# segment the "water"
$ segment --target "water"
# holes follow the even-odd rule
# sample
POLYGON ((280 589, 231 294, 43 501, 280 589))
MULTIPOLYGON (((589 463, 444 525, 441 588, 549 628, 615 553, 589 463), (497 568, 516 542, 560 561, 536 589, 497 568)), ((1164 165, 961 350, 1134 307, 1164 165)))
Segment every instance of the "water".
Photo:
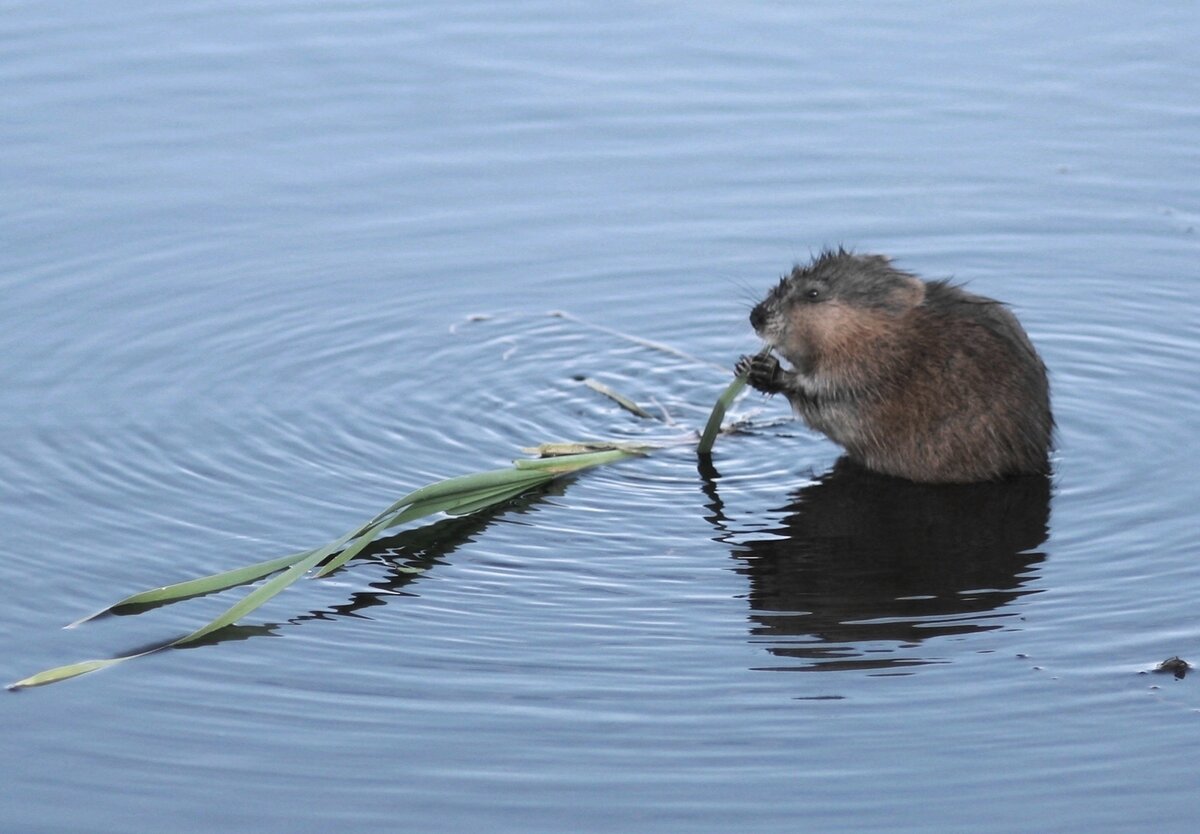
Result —
POLYGON ((1197 679, 1141 674, 1170 655, 1200 659, 1195 539, 1200 303, 1197 299, 1197 14, 1190 4, 925 4, 257 4, 4 4, 0 21, 1 145, 0 522, 9 550, 0 565, 0 673, 7 682, 58 663, 119 653, 196 626, 227 602, 212 598, 64 632, 59 627, 132 591, 325 542, 422 482, 505 464, 522 446, 562 439, 672 440, 702 422, 737 356, 755 346, 744 315, 779 273, 820 245, 846 243, 1012 302, 1051 367, 1059 440, 1053 484, 955 491, 881 490, 838 467, 836 447, 787 421, 782 404, 748 396, 735 410, 761 428, 719 441, 713 470, 682 448, 587 475, 495 514, 390 539, 334 579, 295 586, 218 643, 165 653, 63 684, 1 697, 0 817, 7 831, 108 832, 170 819, 172 830, 691 831, 1191 831, 1199 804, 1197 679), (575 381, 591 375, 671 416, 674 426, 637 420, 575 381), (668 344, 700 361, 647 348, 610 330, 668 344))

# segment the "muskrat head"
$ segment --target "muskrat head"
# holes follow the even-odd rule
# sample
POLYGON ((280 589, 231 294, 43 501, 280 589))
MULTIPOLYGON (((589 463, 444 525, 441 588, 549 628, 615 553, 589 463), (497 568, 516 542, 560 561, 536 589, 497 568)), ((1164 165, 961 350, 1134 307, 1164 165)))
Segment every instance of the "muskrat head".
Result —
POLYGON ((920 304, 924 297, 924 283, 917 277, 892 267, 888 259, 877 255, 857 255, 839 249, 824 252, 806 266, 796 265, 751 312, 750 321, 758 335, 804 373, 812 372, 817 364, 851 358, 890 333, 896 321, 906 312, 920 304))

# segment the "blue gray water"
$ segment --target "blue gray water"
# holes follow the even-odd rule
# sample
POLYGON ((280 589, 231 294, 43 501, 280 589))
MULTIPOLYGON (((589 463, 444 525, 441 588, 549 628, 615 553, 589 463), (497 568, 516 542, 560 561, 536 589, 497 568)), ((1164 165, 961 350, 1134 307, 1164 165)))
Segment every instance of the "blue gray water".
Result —
POLYGON ((63 632, 60 626, 134 591, 323 543, 428 480, 504 465, 525 445, 588 438, 670 441, 701 424, 737 356, 756 347, 745 313, 779 274, 826 244, 884 252, 926 277, 952 277, 1013 304, 1051 368, 1059 436, 1053 484, 933 497, 919 490, 880 490, 835 467, 837 448, 790 422, 781 402, 746 396, 733 411, 759 428, 720 440, 710 469, 684 447, 585 475, 495 514, 394 537, 330 580, 300 583, 216 643, 152 656, 73 681, 0 697, 0 828, 20 832, 401 831, 1192 831, 1199 806, 1200 678, 1142 674, 1173 654, 1200 662, 1200 561, 1196 547, 1200 224, 1200 17, 1193 3, 481 3, 184 3, 0 3, 0 294, 0 531, 0 678, 7 682, 56 664, 116 654, 191 629, 230 601, 210 598, 63 632), (595 376, 672 420, 638 421, 574 379, 595 376))

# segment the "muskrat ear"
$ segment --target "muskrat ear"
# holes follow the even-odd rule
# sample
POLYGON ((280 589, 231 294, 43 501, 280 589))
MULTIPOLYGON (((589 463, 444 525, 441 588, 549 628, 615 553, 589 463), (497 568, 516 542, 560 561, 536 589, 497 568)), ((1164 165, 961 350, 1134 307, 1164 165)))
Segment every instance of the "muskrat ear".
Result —
POLYGON ((915 276, 906 275, 900 288, 898 288, 896 295, 903 300, 906 307, 915 307, 920 305, 924 301, 926 286, 925 282, 915 276))

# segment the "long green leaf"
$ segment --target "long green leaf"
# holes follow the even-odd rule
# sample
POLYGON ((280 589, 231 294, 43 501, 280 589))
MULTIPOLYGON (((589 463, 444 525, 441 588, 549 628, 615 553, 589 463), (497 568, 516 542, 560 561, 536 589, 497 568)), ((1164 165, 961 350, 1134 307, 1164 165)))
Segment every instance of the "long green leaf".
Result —
MULTIPOLYGON (((395 502, 368 522, 338 539, 339 545, 361 536, 386 517, 397 515, 397 510, 413 503, 415 497, 419 504, 422 497, 432 501, 442 495, 447 507, 422 507, 413 513, 405 512, 403 518, 396 517, 386 526, 390 526, 475 501, 479 488, 495 483, 502 484, 507 495, 507 483, 520 483, 522 490, 543 480, 545 476, 506 469, 449 479, 412 492, 395 502)), ((69 629, 125 606, 173 602, 246 584, 288 567, 305 558, 315 551, 308 550, 234 569, 133 594, 97 612, 71 623, 69 629)))
POLYGON ((193 642, 233 623, 260 606, 302 577, 306 572, 330 554, 330 546, 312 552, 303 560, 294 564, 282 573, 253 591, 240 601, 204 626, 173 642, 169 646, 182 645, 193 642))
POLYGON ((720 431, 722 422, 727 410, 734 400, 742 391, 747 383, 748 373, 736 376, 719 398, 714 405, 702 434, 696 451, 702 455, 710 455, 716 438, 720 431))
MULTIPOLYGON (((514 469, 490 471, 443 481, 420 489, 405 498, 420 497, 389 519, 379 522, 374 530, 360 531, 361 536, 354 546, 345 549, 316 572, 316 578, 325 576, 342 566, 361 551, 378 532, 418 518, 440 512, 456 515, 466 515, 501 503, 559 475, 632 457, 636 453, 622 448, 589 454, 575 454, 537 460, 518 460, 514 469)), ((404 498, 397 505, 404 506, 404 498)))
POLYGON ((357 547, 345 549, 316 573, 316 577, 323 577, 339 568, 360 552, 379 531, 441 511, 454 515, 465 515, 501 503, 559 475, 616 461, 632 456, 636 453, 621 448, 596 453, 567 455, 537 460, 518 460, 515 467, 453 478, 418 489, 393 505, 404 509, 378 522, 374 530, 359 530, 355 535, 361 537, 357 547))
POLYGON ((548 473, 542 481, 518 486, 498 489, 481 495, 474 501, 465 501, 446 509, 445 512, 454 516, 461 516, 466 515, 489 508, 521 495, 536 485, 548 482, 554 478, 548 473))
POLYGON ((472 492, 482 489, 510 484, 528 476, 511 467, 507 468, 459 476, 431 484, 414 491, 396 503, 401 506, 431 499, 472 492))
MULTIPOLYGON (((364 550, 376 537, 380 533, 392 524, 389 520, 384 520, 349 544, 335 557, 313 575, 318 579, 339 568, 364 550)), ((437 511, 431 510, 430 513, 437 511)))
POLYGON ((139 654, 122 657, 107 659, 83 661, 50 669, 7 685, 6 689, 13 690, 44 685, 71 678, 93 671, 111 666, 126 660, 152 653, 159 648, 139 654))
POLYGON ((512 473, 512 477, 494 480, 504 481, 497 486, 485 487, 481 486, 471 491, 436 495, 417 501, 394 515, 377 523, 375 527, 361 532, 354 544, 346 548, 314 574, 318 579, 338 569, 364 549, 380 532, 403 523, 440 512, 461 515, 481 509, 522 493, 534 486, 552 479, 552 475, 539 472, 533 473, 502 470, 512 473), (472 509, 464 510, 469 505, 472 509))
POLYGON ((67 628, 72 628, 122 607, 138 605, 171 602, 223 590, 254 581, 291 565, 314 552, 309 550, 231 570, 156 588, 131 595, 99 611, 70 624, 67 628))
POLYGON ((465 475, 434 483, 407 494, 365 524, 322 547, 131 595, 106 609, 105 613, 121 606, 174 601, 251 582, 280 570, 284 571, 260 586, 215 618, 189 634, 142 652, 113 658, 87 660, 46 670, 7 685, 10 690, 58 682, 169 648, 190 644, 233 624, 290 586, 331 555, 337 554, 315 574, 322 577, 363 551, 380 532, 406 521, 439 512, 462 515, 490 507, 560 475, 613 462, 642 453, 625 447, 598 452, 518 461, 513 468, 465 475))
POLYGON ((511 484, 494 487, 430 502, 419 502, 413 505, 400 514, 393 525, 409 520, 403 517, 410 513, 430 514, 434 512, 442 512, 452 515, 465 515, 474 510, 464 510, 465 506, 483 509, 506 500, 510 496, 517 495, 554 479, 554 473, 540 472, 530 473, 530 477, 516 480, 511 484))
POLYGON ((345 536, 346 540, 355 538, 384 519, 392 515, 405 506, 424 500, 438 498, 476 490, 481 488, 508 483, 515 477, 512 467, 459 476, 429 484, 405 495, 355 530, 345 536))
POLYGON ((193 642, 231 624, 263 604, 299 579, 310 569, 331 553, 332 544, 309 553, 308 557, 290 566, 281 574, 253 591, 240 601, 200 628, 184 636, 146 651, 114 658, 85 661, 53 668, 15 682, 6 687, 11 690, 42 685, 75 677, 129 660, 146 656, 165 649, 193 642))

